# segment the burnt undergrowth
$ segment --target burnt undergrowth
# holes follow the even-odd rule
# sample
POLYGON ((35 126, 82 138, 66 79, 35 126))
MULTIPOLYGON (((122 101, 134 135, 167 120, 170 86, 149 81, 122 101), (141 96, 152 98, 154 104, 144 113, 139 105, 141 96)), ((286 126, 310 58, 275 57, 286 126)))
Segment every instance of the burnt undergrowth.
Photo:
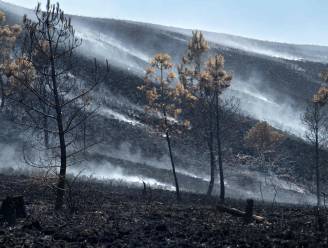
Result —
MULTIPOLYGON (((255 222, 245 223, 245 219, 220 211, 217 207, 219 203, 218 198, 183 192, 183 201, 176 203, 174 192, 152 189, 132 188, 114 185, 87 178, 77 180, 72 188, 72 192, 68 192, 64 211, 58 212, 53 211, 53 196, 49 184, 45 184, 39 177, 16 176, 0 175, 1 181, 0 199, 15 194, 25 196, 27 218, 17 220, 16 226, 10 226, 6 223, 0 223, 0 247, 7 247, 162 247, 297 247, 326 247, 328 239, 326 231, 328 227, 325 216, 321 230, 317 229, 316 211, 313 207, 307 206, 286 205, 255 202, 254 213, 265 218, 265 222, 255 222)), ((226 206, 244 210, 246 201, 227 199, 226 206)), ((322 214, 326 215, 326 210, 322 210, 322 214)))

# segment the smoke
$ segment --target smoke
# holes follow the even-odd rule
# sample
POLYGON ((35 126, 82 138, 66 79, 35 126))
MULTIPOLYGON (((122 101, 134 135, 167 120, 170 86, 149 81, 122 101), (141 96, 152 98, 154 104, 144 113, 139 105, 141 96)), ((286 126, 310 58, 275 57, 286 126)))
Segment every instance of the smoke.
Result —
POLYGON ((142 175, 130 175, 121 168, 117 166, 115 166, 108 162, 105 163, 89 164, 83 166, 82 169, 73 168, 70 172, 76 175, 78 175, 90 177, 94 177, 100 180, 109 181, 120 184, 128 184, 136 186, 141 186, 145 183, 153 188, 163 189, 171 191, 176 190, 173 186, 159 181, 155 179, 146 177, 142 175))
POLYGON ((229 47, 253 53, 270 57, 274 58, 278 58, 286 60, 295 61, 300 61, 305 60, 305 58, 298 56, 294 55, 293 53, 281 52, 281 51, 268 48, 261 47, 254 44, 246 44, 241 41, 237 41, 225 39, 221 39, 213 38, 210 34, 209 39, 209 40, 218 44, 229 47))
POLYGON ((21 168, 24 164, 22 156, 22 151, 14 144, 7 144, 1 143, 0 146, 0 159, 1 157, 0 164, 0 169, 7 168, 12 168, 14 169, 21 168))
MULTIPOLYGON (((91 177, 106 181, 110 181, 116 184, 124 184, 140 187, 145 183, 153 188, 156 188, 174 191, 173 180, 170 184, 166 179, 161 177, 162 173, 158 173, 157 170, 166 170, 171 173, 170 161, 168 156, 163 156, 159 158, 149 157, 145 157, 139 149, 131 153, 131 145, 127 144, 122 144, 118 150, 110 149, 104 145, 94 150, 95 154, 100 154, 130 162, 131 168, 125 166, 124 168, 112 161, 93 162, 89 161, 83 162, 80 166, 70 167, 68 173, 76 175, 91 177), (145 176, 142 171, 136 172, 135 167, 136 164, 143 164, 153 171, 153 176, 145 176)), ((228 167, 225 168, 226 180, 226 191, 228 197, 239 198, 252 198, 262 200, 262 194, 264 201, 271 202, 306 204, 315 204, 315 196, 303 187, 294 183, 280 178, 272 172, 266 174, 258 171, 252 170, 246 166, 228 167)), ((177 171, 180 181, 180 186, 185 190, 204 194, 209 181, 209 175, 202 169, 194 165, 187 169, 182 168, 178 164, 177 171), (180 176, 186 177, 193 182, 190 186, 180 176), (205 190, 203 192, 199 189, 205 190)), ((2 144, 0 156, 1 158, 1 173, 11 172, 8 168, 13 168, 16 173, 41 173, 43 170, 37 170, 27 166, 21 158, 21 151, 13 146, 7 146, 2 144)), ((219 184, 217 182, 214 193, 219 194, 219 184)))
MULTIPOLYGON (((214 45, 218 45, 253 53, 270 57, 292 61, 309 61, 322 63, 326 63, 328 56, 328 47, 322 46, 303 45, 299 45, 266 41, 258 40, 232 35, 219 33, 207 32, 205 30, 204 34, 207 40, 211 41, 214 45)), ((162 28, 170 31, 179 33, 183 34, 187 36, 191 36, 191 30, 177 28, 171 27, 162 27, 162 28)))
POLYGON ((36 21, 36 18, 33 12, 33 10, 21 7, 7 2, 0 1, 0 5, 2 12, 3 10, 6 14, 9 13, 16 15, 13 17, 21 19, 22 21, 22 17, 26 14, 27 14, 29 18, 33 18, 32 20, 36 21))
POLYGON ((109 106, 122 111, 122 110, 126 110, 135 112, 139 113, 144 112, 144 108, 142 106, 134 104, 128 99, 122 95, 118 94, 119 93, 114 94, 105 86, 101 86, 103 87, 97 87, 96 91, 93 97, 95 102, 100 105, 109 106))
MULTIPOLYGON (((105 32, 107 33, 99 32, 100 28, 88 28, 85 23, 81 23, 73 19, 73 24, 76 29, 76 34, 84 40, 80 52, 89 56, 104 59, 109 59, 111 63, 128 70, 139 75, 143 75, 145 66, 149 61, 151 56, 149 50, 147 50, 148 44, 152 49, 155 44, 153 40, 148 39, 143 41, 143 45, 137 44, 131 44, 116 38, 115 33, 105 32)), ((278 102, 274 101, 270 94, 261 92, 260 89, 261 85, 249 81, 260 81, 255 77, 245 82, 241 80, 236 80, 226 95, 234 95, 240 98, 242 111, 256 119, 268 121, 273 126, 301 137, 303 137, 305 129, 299 119, 303 112, 299 109, 295 109, 290 100, 284 99, 278 102)), ((309 48, 284 44, 279 45, 272 43, 253 40, 240 37, 205 32, 205 35, 209 40, 218 44, 236 48, 246 51, 251 51, 273 57, 278 57, 293 60, 301 60, 305 58, 298 56, 300 50, 305 50, 309 48), (289 49, 291 52, 284 52, 289 49)), ((191 34, 191 30, 185 30, 159 26, 154 26, 154 30, 160 33, 165 32, 167 39, 176 40, 182 43, 187 43, 188 38, 191 34), (178 35, 182 33, 185 37, 178 35)), ((116 113, 113 108, 109 109, 105 108, 100 110, 100 114, 113 118, 135 125, 141 124, 136 120, 132 119, 121 113, 116 113)), ((19 8, 8 5, 10 12, 21 14, 25 11, 19 8)), ((168 43, 164 45, 169 50, 173 50, 168 43)), ((301 71, 303 68, 294 68, 301 71)), ((131 25, 137 25, 132 22, 131 25)), ((28 14, 31 15, 31 10, 28 14)))
POLYGON ((150 61, 150 57, 134 48, 130 47, 129 48, 129 44, 123 44, 113 36, 109 36, 103 33, 90 30, 85 27, 82 27, 77 24, 75 27, 77 36, 83 40, 82 46, 80 50, 82 54, 87 55, 91 57, 96 57, 104 60, 107 59, 112 64, 125 69, 134 73, 138 75, 144 74, 144 69, 146 64, 150 61))
MULTIPOLYGON (((229 166, 225 167, 226 181, 226 191, 228 197, 237 198, 252 198, 262 200, 262 195, 264 200, 270 202, 274 201, 282 203, 315 204, 315 196, 302 186, 278 177, 274 172, 270 171, 265 173, 250 169, 250 167, 244 165, 239 167, 238 165, 233 167, 229 166)), ((151 179, 156 181, 157 185, 153 184, 154 188, 158 186, 161 188, 164 184, 174 190, 173 184, 163 183, 161 176, 162 173, 156 173, 157 170, 165 170, 171 173, 170 161, 168 156, 163 156, 159 158, 145 157, 139 149, 131 153, 131 145, 126 143, 121 145, 117 150, 112 150, 105 146, 103 146, 95 152, 100 154, 130 162, 131 167, 137 163, 146 166, 153 170, 153 174, 152 178, 146 177, 141 180, 140 175, 132 178, 119 176, 112 177, 113 180, 116 177, 126 182, 133 181, 138 181, 140 182, 151 179)), ((176 170, 180 179, 180 186, 185 190, 192 191, 200 193, 204 193, 208 185, 210 176, 204 169, 192 163, 189 168, 182 168, 178 164, 176 170), (183 180, 183 177, 186 177, 193 182, 191 185, 183 180), (199 189, 205 190, 203 192, 199 189)), ((104 169, 101 165, 99 170, 97 165, 91 166, 99 178, 103 177, 109 170, 115 174, 119 165, 111 161, 110 169, 104 169), (112 166, 116 166, 116 170, 112 170, 112 166)), ((219 183, 216 183, 215 193, 219 195, 219 183)), ((124 174, 123 170, 119 169, 119 175, 124 174)), ((124 168, 124 171, 129 171, 129 168, 124 168)), ((196 161, 197 157, 192 159, 196 161)))
POLYGON ((226 173, 226 180, 227 194, 233 197, 242 198, 252 198, 269 202, 273 202, 273 201, 282 203, 314 205, 316 202, 316 196, 302 186, 286 180, 279 178, 274 172, 270 171, 266 173, 249 169, 251 168, 245 165, 234 168, 227 168, 226 173))
MULTIPOLYGON (((136 149, 128 143, 122 143, 118 149, 114 149, 110 148, 105 145, 101 146, 100 149, 97 149, 96 152, 103 155, 108 156, 119 159, 129 161, 135 163, 141 164, 159 169, 171 170, 171 164, 169 156, 161 156, 160 158, 150 157, 145 156, 140 149, 136 149), (133 152, 130 151, 133 150, 133 152)), ((192 167, 187 169, 183 168, 176 168, 177 173, 193 178, 200 179, 206 181, 210 180, 207 178, 205 173, 199 171, 192 167)))
POLYGON ((276 128, 297 136, 303 138, 306 132, 306 128, 301 120, 304 110, 295 108, 296 104, 287 96, 281 95, 276 97, 274 92, 268 88, 261 90, 264 86, 260 76, 256 75, 247 80, 234 79, 231 88, 224 93, 226 98, 233 96, 238 98, 240 101, 240 106, 241 112, 252 117, 253 118, 262 121, 266 121, 276 128), (279 101, 275 100, 279 98, 279 101))
MULTIPOLYGON (((273 126, 301 137, 304 135, 305 129, 300 119, 303 110, 295 109, 295 103, 286 97, 278 99, 274 92, 267 89, 264 91, 259 89, 264 87, 259 76, 255 75, 247 80, 236 79, 230 89, 226 92, 226 96, 237 96, 241 102, 241 110, 256 119, 268 121, 273 126)), ((149 61, 151 52, 147 53, 148 45, 156 46, 153 39, 146 40, 137 48, 127 42, 122 42, 113 35, 108 35, 73 21, 76 28, 76 34, 84 40, 80 52, 88 56, 103 59, 109 59, 109 62, 139 75, 144 74, 144 67, 149 61)), ((227 178, 226 184, 228 195, 237 198, 246 198, 251 197, 259 199, 263 196, 259 190, 259 185, 266 201, 271 201, 275 197, 278 202, 313 202, 313 196, 302 187, 283 180, 271 173, 269 184, 263 180, 267 175, 244 168, 226 168, 227 178)), ((100 179, 120 181, 140 185, 145 182, 153 187, 164 188, 170 190, 175 190, 171 183, 163 183, 160 173, 156 173, 151 177, 134 172, 133 174, 112 162, 107 161, 100 163, 90 163, 82 165, 85 169, 81 175, 94 176, 100 179)), ((119 149, 115 150, 102 146, 94 152, 131 162, 131 165, 140 164, 147 166, 154 172, 161 170, 171 171, 169 156, 163 156, 159 158, 151 157, 145 157, 139 149, 132 153, 130 144, 123 144, 119 149)), ((257 42, 251 44, 241 38, 235 39, 222 36, 218 37, 205 34, 211 41, 219 44, 272 57, 298 61, 310 58, 299 52, 282 52, 276 49, 261 45, 257 42)), ((135 112, 143 111, 140 107, 129 103, 124 97, 111 95, 104 97, 104 103, 99 110, 100 115, 139 127, 145 126, 125 112, 127 107, 135 112)), ((194 181, 193 187, 195 191, 202 186, 206 186, 209 180, 209 173, 204 170, 204 166, 198 168, 195 163, 186 168, 177 167, 177 171, 180 176, 184 176, 194 181)), ((9 167, 18 168, 25 165, 18 159, 17 150, 14 146, 2 144, 0 147, 1 167, 9 167)), ((187 31, 186 39, 177 35, 166 34, 175 41, 186 44, 191 32, 187 31)), ((164 44, 167 50, 176 51, 176 57, 181 51, 169 44, 164 44)), ((22 16, 25 11, 15 7, 9 10, 22 16)), ((70 168, 71 172, 78 174, 80 169, 76 168, 70 168)), ((200 160, 188 154, 195 161, 200 160)), ((158 28, 159 33, 166 28, 158 28)), ((203 161, 198 161, 198 164, 203 164, 203 161)), ((296 70, 303 70, 297 66, 296 70)), ((103 94, 107 95, 109 93, 104 91, 103 94)))
MULTIPOLYGON (((260 88, 263 87, 259 77, 254 76, 246 81, 236 79, 226 94, 228 96, 237 96, 241 102, 241 110, 246 114, 256 119, 269 122, 272 126, 300 137, 304 137, 305 129, 300 119, 303 113, 303 109, 295 109, 295 104, 289 99, 285 98, 278 102, 276 101, 277 97, 272 97, 272 93, 260 91, 260 88)), ((105 58, 107 57, 114 61, 118 66, 127 67, 135 73, 141 75, 143 74, 145 65, 149 60, 150 56, 143 52, 130 46, 130 44, 124 43, 116 39, 111 36, 88 29, 77 24, 78 33, 86 42, 83 49, 84 53, 92 52, 93 56, 96 55, 105 58), (136 58, 143 63, 136 62, 136 58)), ((112 109, 100 109, 100 113, 134 125, 141 125, 141 123, 135 120, 116 112, 112 109)), ((302 60, 303 58, 287 54, 276 52, 269 49, 257 50, 258 53, 264 54, 273 57, 278 57, 290 60, 302 60)), ((231 46, 248 51, 253 51, 248 46, 239 44, 239 40, 232 39, 228 41, 223 39, 220 44, 226 42, 231 46)), ((176 39, 182 42, 187 42, 183 38, 169 34, 172 39, 176 39)), ((209 40, 212 40, 216 37, 209 33, 209 40)), ((294 70, 304 70, 298 67, 294 70)))
POLYGON ((138 126, 142 127, 145 125, 140 122, 136 120, 124 115, 109 108, 104 107, 100 107, 98 110, 98 113, 103 116, 107 118, 115 119, 121 122, 127 123, 132 125, 134 126, 138 126))

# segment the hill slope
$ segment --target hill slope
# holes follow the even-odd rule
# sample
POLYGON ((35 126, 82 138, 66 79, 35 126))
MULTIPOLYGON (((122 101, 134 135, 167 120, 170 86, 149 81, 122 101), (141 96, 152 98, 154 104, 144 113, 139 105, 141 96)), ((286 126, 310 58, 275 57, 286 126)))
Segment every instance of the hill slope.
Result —
MULTIPOLYGON (((88 160, 84 165, 97 176, 138 183, 143 180, 151 184, 172 189, 172 179, 170 175, 165 145, 160 137, 150 135, 148 126, 143 121, 145 114, 143 110, 142 98, 136 93, 136 88, 142 81, 142 75, 149 59, 157 52, 166 52, 172 55, 174 62, 178 64, 185 50, 192 31, 156 25, 109 19, 101 19, 73 16, 72 21, 77 33, 83 40, 83 44, 79 51, 81 56, 80 65, 81 71, 88 66, 90 58, 108 59, 113 66, 110 79, 95 92, 95 97, 101 106, 91 128, 94 134, 101 132, 106 139, 103 144, 90 152, 88 160)), ((306 106, 306 102, 319 86, 318 74, 326 65, 322 63, 328 53, 328 47, 305 46, 267 42, 220 34, 204 33, 211 42, 209 54, 222 53, 226 59, 226 67, 234 73, 233 87, 227 92, 226 96, 238 96, 242 113, 258 120, 267 120, 275 127, 301 137, 305 131, 299 119, 306 106)), ((207 184, 208 176, 208 157, 203 146, 199 148, 199 144, 184 144, 175 147, 179 174, 184 189, 203 192, 207 184), (195 152, 190 156, 190 149, 195 152)), ((261 173, 244 168, 237 164, 237 168, 227 168, 227 185, 230 196, 252 196, 259 197, 258 185, 263 179, 261 173), (251 179, 252 183, 243 185, 251 179)), ((276 178, 275 184, 279 185, 281 192, 277 197, 280 202, 296 198, 294 202, 303 200, 305 194, 306 201, 312 202, 313 196, 304 189, 276 178)), ((285 146, 296 161, 295 168, 303 168, 310 159, 304 154, 297 156, 301 152, 310 149, 298 139, 290 138, 285 146), (293 148, 302 143, 302 150, 293 148)), ((20 22, 24 13, 32 16, 32 11, 5 3, 0 1, 0 8, 7 13, 8 24, 20 22)), ((240 145, 243 133, 250 127, 252 121, 238 122, 237 136, 240 142, 233 149, 235 155, 244 150, 240 145)), ((4 148, 9 149, 12 155, 8 160, 18 165, 16 157, 20 147, 17 141, 15 146, 2 144, 4 148)), ((265 190, 268 201, 275 195, 270 185, 265 190)), ((20 136, 24 141, 24 133, 20 136)), ((232 160, 226 163, 232 165, 232 160)), ((80 170, 76 168, 72 172, 80 170)), ((6 125, 3 121, 2 126, 6 125)))

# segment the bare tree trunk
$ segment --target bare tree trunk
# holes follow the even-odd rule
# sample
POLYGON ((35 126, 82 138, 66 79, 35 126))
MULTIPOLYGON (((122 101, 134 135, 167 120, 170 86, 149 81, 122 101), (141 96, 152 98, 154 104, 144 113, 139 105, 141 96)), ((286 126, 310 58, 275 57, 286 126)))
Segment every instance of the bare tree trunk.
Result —
POLYGON ((317 202, 318 208, 321 204, 320 189, 321 188, 320 181, 320 172, 319 155, 319 148, 317 142, 316 143, 316 153, 315 157, 316 163, 315 161, 316 165, 316 186, 317 202))
POLYGON ((79 82, 69 75, 74 69, 77 64, 74 58, 74 51, 82 44, 82 40, 75 37, 75 31, 71 23, 71 19, 65 17, 64 12, 60 8, 59 4, 52 4, 48 0, 45 11, 41 10, 41 3, 38 4, 35 10, 35 19, 24 18, 24 35, 22 47, 22 54, 27 54, 26 59, 33 68, 30 76, 17 79, 29 93, 27 98, 21 96, 20 91, 17 92, 18 102, 25 108, 23 108, 30 119, 28 123, 32 122, 31 127, 42 131, 41 134, 45 138, 40 142, 47 147, 50 154, 47 154, 45 161, 41 158, 40 168, 57 166, 58 179, 56 183, 54 209, 58 210, 62 209, 66 190, 67 185, 66 175, 69 164, 69 157, 75 157, 82 152, 76 144, 80 143, 81 131, 81 126, 93 111, 89 111, 88 104, 85 98, 97 85, 100 79, 97 69, 97 62, 95 59, 95 68, 91 86, 82 90, 77 90, 79 82), (49 158, 52 163, 46 164, 49 158))
MULTIPOLYGON (((62 119, 61 109, 60 105, 56 103, 57 122, 59 134, 60 148, 60 158, 61 162, 60 167, 60 172, 57 187, 56 199, 55 208, 56 210, 60 210, 62 208, 64 197, 65 190, 66 174, 67 165, 66 148, 65 137, 62 119)), ((55 102, 59 103, 58 94, 56 87, 54 87, 55 102)), ((55 86, 55 82, 54 80, 54 84, 55 86)))
POLYGON ((264 198, 262 188, 262 182, 259 183, 261 197, 262 201, 263 204, 264 202, 264 198))
POLYGON ((209 108, 209 127, 208 142, 208 146, 210 154, 210 181, 207 193, 208 196, 211 196, 214 188, 216 177, 217 171, 215 158, 214 153, 214 146, 213 123, 212 124, 213 119, 212 104, 211 105, 209 108))
POLYGON ((213 138, 209 138, 208 144, 209 148, 210 156, 210 181, 207 193, 208 196, 211 196, 214 188, 216 176, 216 172, 217 170, 215 160, 213 144, 213 138))
POLYGON ((219 170, 220 180, 220 199, 223 203, 225 199, 225 192, 224 175, 223 166, 222 153, 221 134, 221 125, 220 118, 219 99, 217 91, 216 93, 216 121, 217 133, 217 137, 218 155, 219 170))
POLYGON ((49 32, 49 28, 48 26, 49 47, 51 56, 50 60, 51 64, 51 77, 53 86, 53 90, 55 102, 56 118, 58 128, 60 147, 60 160, 61 162, 60 167, 60 171, 58 180, 56 197, 55 206, 55 210, 59 210, 62 208, 64 199, 65 189, 66 176, 67 162, 66 147, 65 138, 65 134, 63 125, 62 112, 58 91, 58 88, 56 75, 55 62, 51 39, 49 32))
MULTIPOLYGON (((320 171, 319 152, 319 129, 318 125, 319 125, 318 121, 316 121, 315 125, 315 161, 316 179, 316 187, 317 201, 317 205, 319 208, 321 204, 320 189, 320 171)), ((318 105, 319 104, 315 103, 315 113, 316 119, 318 119, 319 111, 318 105)))
POLYGON ((83 123, 83 149, 84 155, 86 152, 86 135, 87 123, 85 123, 88 121, 86 121, 84 122, 83 123))
POLYGON ((0 107, 2 110, 5 104, 5 95, 4 82, 2 77, 0 74, 0 79, 1 95, 1 103, 0 107))
POLYGON ((48 123, 48 119, 45 115, 43 118, 44 134, 44 143, 46 150, 48 150, 50 146, 49 143, 49 134, 48 129, 49 131, 48 126, 49 126, 48 123))
POLYGON ((169 131, 166 131, 166 138, 169 150, 170 160, 171 160, 172 170, 175 182, 176 190, 176 194, 178 202, 179 201, 181 200, 180 191, 178 181, 177 174, 176 176, 175 164, 174 162, 172 150, 170 137, 169 135, 169 131))
MULTIPOLYGON (((47 116, 45 115, 41 118, 43 118, 43 125, 44 131, 43 129, 44 135, 44 143, 46 150, 47 154, 50 146, 49 139, 49 121, 47 116)), ((41 100, 39 101, 42 108, 43 113, 49 113, 49 111, 46 106, 41 100)), ((42 96, 46 98, 47 98, 47 92, 45 88, 46 87, 42 87, 42 96)), ((49 83, 49 79, 47 76, 47 83, 49 83)))
MULTIPOLYGON (((42 118, 43 118, 43 127, 44 131, 43 129, 44 135, 44 143, 46 151, 47 153, 49 148, 50 147, 49 142, 49 130, 48 132, 49 128, 48 118, 45 114, 42 118)), ((40 101, 40 103, 41 105, 44 113, 47 113, 48 112, 46 108, 46 105, 41 103, 40 101)))
MULTIPOLYGON (((172 170, 174 178, 176 189, 176 196, 178 201, 182 200, 181 199, 179 186, 178 179, 176 173, 175 165, 172 150, 171 141, 169 131, 169 125, 167 117, 167 113, 166 106, 164 106, 162 110, 164 116, 164 120, 166 129, 165 133, 166 135, 166 139, 169 151, 169 154, 171 162, 172 170)), ((163 68, 162 64, 160 70, 161 87, 162 93, 163 91, 163 68)))

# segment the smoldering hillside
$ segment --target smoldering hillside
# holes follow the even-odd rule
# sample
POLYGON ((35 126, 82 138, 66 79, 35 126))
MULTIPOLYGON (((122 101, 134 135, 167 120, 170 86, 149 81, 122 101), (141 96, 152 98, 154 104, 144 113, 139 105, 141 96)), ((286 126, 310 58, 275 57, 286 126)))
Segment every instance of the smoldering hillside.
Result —
MULTIPOLYGON (((209 54, 220 53, 225 56, 227 70, 232 71, 234 78, 231 89, 226 93, 226 97, 234 96, 240 98, 240 109, 242 116, 234 116, 229 121, 232 128, 225 133, 227 182, 227 193, 232 197, 260 197, 259 186, 264 179, 264 175, 238 159, 239 154, 253 155, 243 145, 243 134, 258 120, 265 120, 275 127, 291 134, 281 147, 281 153, 287 153, 289 159, 284 162, 270 175, 271 181, 262 189, 267 200, 272 200, 275 196, 278 201, 287 202, 312 203, 313 199, 306 180, 302 182, 298 178, 311 173, 310 147, 303 142, 304 128, 299 117, 304 111, 307 101, 320 84, 318 74, 324 68, 327 51, 327 47, 300 46, 259 41, 228 35, 205 33, 211 42, 209 54), (274 185, 279 186, 276 196, 274 185), (296 176, 287 179, 291 174, 296 176)), ((88 152, 86 160, 77 166, 69 168, 71 173, 77 173, 83 169, 83 174, 140 185, 143 181, 155 187, 163 187, 171 190, 173 183, 165 145, 161 137, 155 135, 145 121, 144 98, 135 90, 142 82, 145 67, 153 55, 159 52, 165 52, 171 54, 175 63, 179 63, 191 36, 191 31, 155 25, 108 19, 99 19, 73 16, 72 20, 77 35, 83 39, 83 44, 79 51, 80 80, 84 78, 83 74, 92 64, 91 60, 96 56, 99 61, 108 59, 111 65, 110 78, 94 92, 93 98, 100 107, 97 113, 88 124, 90 137, 101 135, 103 142, 88 152)), ((196 133, 190 137, 176 137, 174 144, 174 152, 177 159, 178 175, 184 190, 205 192, 209 176, 209 158, 204 143, 196 133)), ((11 142, 2 142, 1 146, 6 153, 1 153, 1 167, 24 166, 24 161, 20 158, 21 143, 26 143, 24 131, 20 128, 2 121, 2 134, 11 142), (8 136, 8 132, 18 134, 8 136)), ((8 23, 20 23, 24 12, 30 16, 33 12, 0 1, 0 8, 6 12, 8 23)))

